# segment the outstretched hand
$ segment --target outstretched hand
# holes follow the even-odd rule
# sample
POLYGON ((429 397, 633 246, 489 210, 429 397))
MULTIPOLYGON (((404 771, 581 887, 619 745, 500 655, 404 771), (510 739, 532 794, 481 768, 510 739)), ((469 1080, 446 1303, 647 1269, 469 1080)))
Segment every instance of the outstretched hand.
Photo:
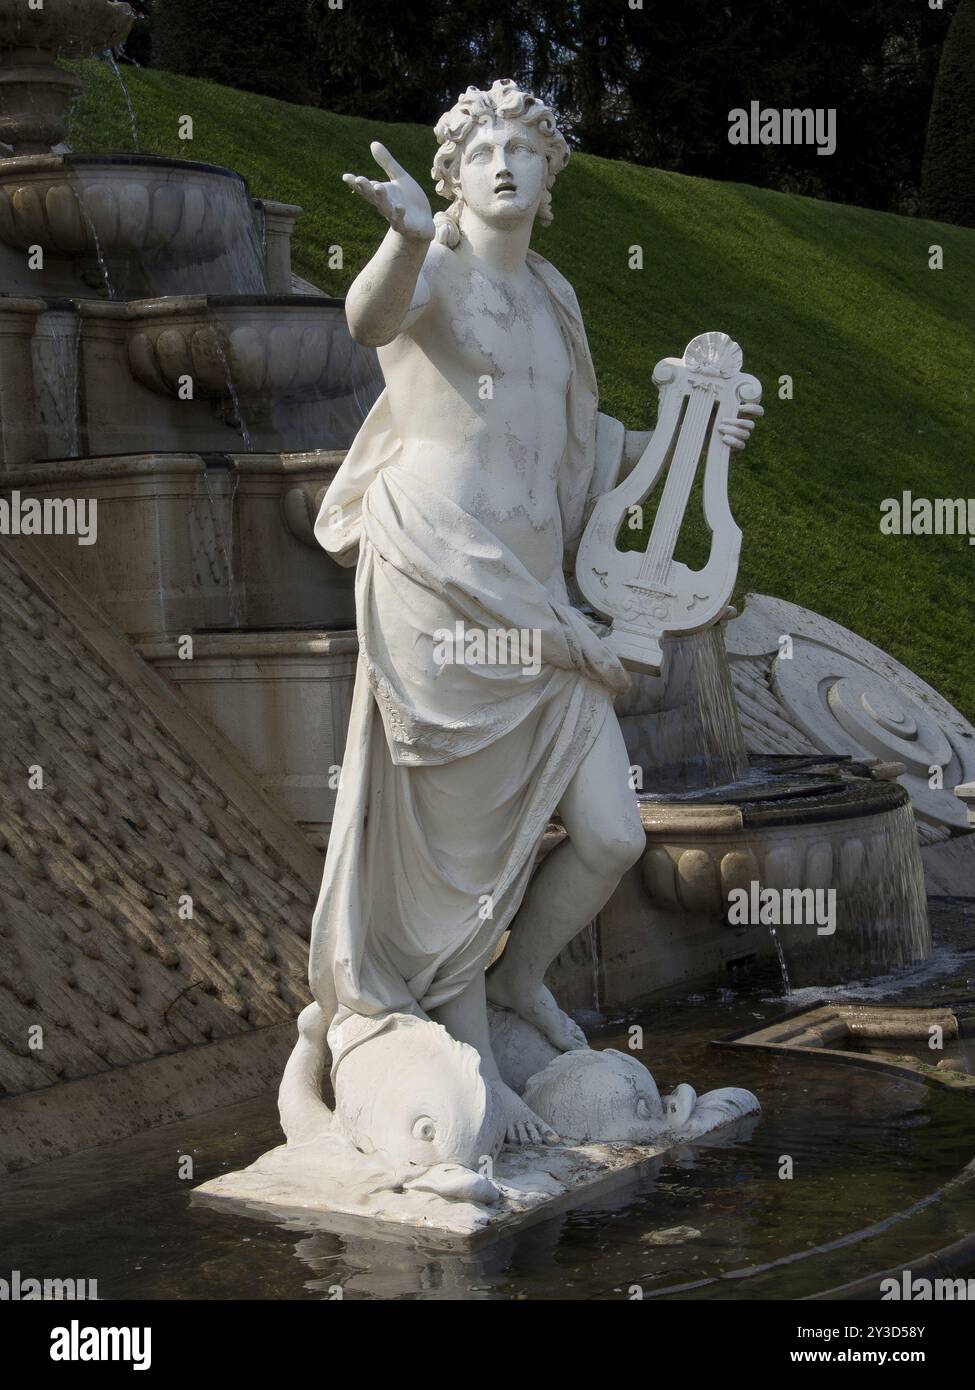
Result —
POLYGON ((426 242, 433 240, 435 228, 428 198, 420 186, 380 142, 371 142, 371 151, 376 161, 388 176, 388 183, 346 173, 342 177, 347 186, 377 209, 393 230, 408 239, 426 242))

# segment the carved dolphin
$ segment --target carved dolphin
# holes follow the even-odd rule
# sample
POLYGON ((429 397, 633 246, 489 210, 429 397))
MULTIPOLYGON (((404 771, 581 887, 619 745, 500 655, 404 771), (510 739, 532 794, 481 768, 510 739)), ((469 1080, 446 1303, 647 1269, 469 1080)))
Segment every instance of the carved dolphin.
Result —
POLYGON ((565 1138, 582 1142, 619 1142, 637 1145, 656 1142, 671 1137, 690 1140, 760 1109, 759 1103, 752 1093, 736 1088, 724 1088, 698 1098, 693 1088, 683 1083, 669 1097, 661 1098, 650 1071, 633 1056, 611 1049, 596 1051, 574 1051, 559 1055, 528 1080, 523 1097, 528 1106, 565 1138))
POLYGON ((499 1150, 504 1134, 504 1119, 494 1093, 484 1080, 477 1050, 454 1039, 439 1023, 402 1014, 391 1014, 378 1021, 354 1017, 331 1032, 337 1120, 342 1130, 363 1153, 382 1152, 394 1162, 425 1169, 440 1165, 456 1165, 476 1169, 499 1150))
POLYGON ((504 1117, 493 1091, 485 1082, 476 1050, 453 1039, 439 1023, 395 1013, 376 1019, 353 1016, 326 1033, 324 1013, 313 1003, 298 1018, 299 1039, 286 1067, 279 1092, 279 1111, 289 1147, 310 1144, 327 1134, 344 1136, 366 1159, 363 1170, 388 1173, 388 1185, 430 1192, 451 1200, 490 1204, 498 1199, 498 1188, 478 1171, 500 1149, 504 1134, 504 1117), (327 1042, 331 1044, 335 1113, 326 1106, 321 1091, 327 1042))

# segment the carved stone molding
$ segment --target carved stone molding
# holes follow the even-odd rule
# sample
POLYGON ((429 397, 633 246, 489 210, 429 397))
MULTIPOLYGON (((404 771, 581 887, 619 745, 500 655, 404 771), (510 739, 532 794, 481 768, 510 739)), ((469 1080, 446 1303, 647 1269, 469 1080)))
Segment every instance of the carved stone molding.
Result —
POLYGON ((975 728, 933 688, 890 655, 848 629, 808 609, 765 595, 749 595, 743 612, 726 628, 726 644, 739 697, 775 702, 778 727, 796 730, 798 753, 810 744, 821 752, 904 764, 897 780, 909 791, 916 816, 929 824, 959 830, 968 829, 967 808, 953 792, 957 785, 975 780, 975 728), (941 789, 931 787, 932 769, 940 769, 941 789))

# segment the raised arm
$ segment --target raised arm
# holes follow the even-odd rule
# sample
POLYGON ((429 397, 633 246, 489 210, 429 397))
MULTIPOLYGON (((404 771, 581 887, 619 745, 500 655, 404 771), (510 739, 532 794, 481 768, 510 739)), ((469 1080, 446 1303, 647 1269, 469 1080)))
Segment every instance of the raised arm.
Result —
POLYGON ((389 224, 389 230, 376 253, 354 281, 346 299, 346 313, 352 337, 362 345, 377 347, 386 345, 400 332, 408 315, 428 294, 422 281, 421 271, 429 245, 434 235, 434 224, 427 196, 416 182, 381 143, 373 141, 370 152, 390 179, 387 183, 345 173, 342 179, 351 189, 375 207, 389 224))

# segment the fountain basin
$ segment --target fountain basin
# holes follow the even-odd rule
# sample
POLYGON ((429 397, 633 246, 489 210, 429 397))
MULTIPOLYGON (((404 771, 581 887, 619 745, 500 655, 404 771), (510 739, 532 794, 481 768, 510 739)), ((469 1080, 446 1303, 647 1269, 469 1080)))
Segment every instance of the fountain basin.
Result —
POLYGON ((761 775, 745 785, 679 798, 640 801, 648 846, 641 863, 642 882, 653 906, 689 919, 709 919, 727 924, 727 929, 774 926, 791 984, 829 984, 917 964, 928 956, 930 944, 922 865, 909 793, 896 782, 869 778, 863 766, 847 772, 817 768, 806 775, 761 775), (757 895, 767 888, 777 895, 766 922, 756 911, 757 895), (774 912, 788 896, 788 914, 802 910, 802 921, 775 921, 774 912), (832 894, 832 921, 823 920, 830 904, 832 894), (810 919, 814 908, 822 910, 823 918, 810 919))
MULTIPOLYGON (((263 254, 255 226, 255 214, 244 178, 220 166, 161 157, 137 155, 93 156, 42 154, 0 161, 0 244, 21 253, 38 246, 45 252, 45 285, 49 292, 120 299, 172 290, 258 293, 264 290, 263 254)), ((36 287, 38 273, 27 267, 22 253, 10 267, 36 287)))
MULTIPOLYGON (((772 775, 745 787, 716 789, 713 793, 685 798, 641 798, 641 814, 649 845, 642 869, 647 889, 656 904, 670 908, 723 913, 730 890, 747 884, 764 870, 763 884, 777 888, 800 885, 827 888, 838 877, 851 887, 861 880, 872 855, 881 849, 856 836, 856 826, 872 822, 909 803, 907 792, 895 783, 854 777, 849 780, 819 775, 777 777, 772 775), (781 842, 790 852, 773 855, 773 842, 781 842), (699 854, 686 847, 692 844, 701 846, 699 854), (804 833, 811 830, 814 838, 808 843, 804 833)), ((869 842, 872 826, 864 832, 869 842)))
POLYGON ((243 186, 243 179, 228 169, 163 158, 119 156, 108 157, 43 155, 0 161, 0 241, 22 250, 38 244, 46 250, 72 255, 94 255, 99 248, 107 255, 164 251, 176 263, 191 259, 210 259, 226 247, 227 237, 225 191, 228 185, 243 186))
MULTIPOLYGON (((549 986, 574 1009, 625 1007, 635 999, 683 982, 729 984, 753 965, 775 959, 777 946, 791 986, 824 985, 887 972, 925 960, 931 946, 917 829, 907 791, 897 783, 869 778, 865 765, 833 764, 824 759, 819 767, 792 767, 770 778, 767 767, 754 768, 736 787, 663 798, 638 798, 648 845, 638 864, 628 872, 594 924, 563 952, 547 975, 549 986), (804 921, 776 926, 777 944, 768 923, 752 912, 751 886, 774 890, 784 905, 786 892, 805 894, 803 910, 829 902, 815 893, 835 892, 835 932, 820 936, 816 922, 804 921), (735 888, 748 894, 746 921, 729 914, 729 896, 735 888)), ((802 764, 802 759, 780 759, 780 764, 802 764)))
POLYGON ((5 475, 3 486, 34 498, 83 498, 97 504, 97 543, 81 547, 73 535, 45 536, 45 552, 54 564, 75 578, 80 588, 125 634, 147 637, 247 628, 348 628, 354 625, 354 573, 336 564, 320 547, 311 548, 296 536, 285 519, 285 498, 294 487, 325 488, 344 455, 325 452, 300 455, 258 455, 144 454, 23 468, 5 475))
POLYGON ((202 453, 289 453, 348 448, 383 385, 376 354, 352 342, 339 299, 297 296, 188 296, 117 303, 100 301, 80 302, 79 452, 86 457, 171 451, 202 453))
POLYGON ((375 354, 355 343, 346 330, 343 301, 324 297, 291 295, 275 297, 184 297, 129 303, 129 326, 128 345, 129 366, 136 379, 158 394, 176 397, 190 378, 195 394, 214 401, 233 397, 251 411, 266 411, 275 399, 318 400, 343 396, 368 388, 377 375, 375 354))

